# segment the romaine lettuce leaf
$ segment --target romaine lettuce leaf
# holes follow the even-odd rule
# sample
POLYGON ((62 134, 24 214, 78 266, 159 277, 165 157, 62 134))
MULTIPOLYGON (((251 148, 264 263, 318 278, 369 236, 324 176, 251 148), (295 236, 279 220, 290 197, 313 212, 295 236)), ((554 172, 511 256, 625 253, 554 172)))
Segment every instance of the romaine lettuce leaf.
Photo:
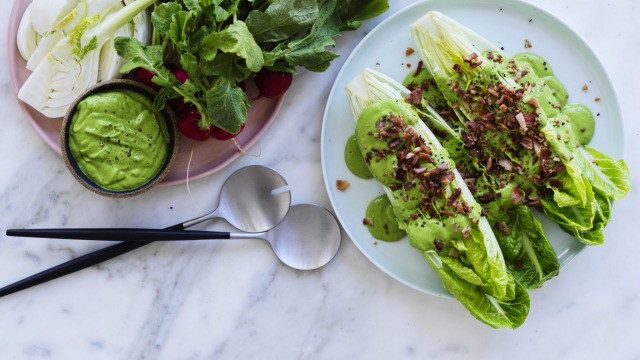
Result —
POLYGON ((589 180, 592 186, 604 196, 614 200, 619 200, 629 192, 631 187, 630 174, 627 166, 624 160, 616 160, 588 145, 581 148, 576 154, 576 158, 584 174, 589 180))
POLYGON ((432 267, 439 275, 446 290, 453 294, 470 313, 479 320, 495 328, 510 328, 514 329, 523 324, 528 314, 530 306, 530 301, 529 296, 526 290, 523 286, 516 282, 513 289, 513 296, 508 300, 499 300, 482 291, 479 287, 465 280, 458 275, 459 272, 451 268, 436 252, 432 251, 424 251, 423 255, 432 267))
POLYGON ((560 267, 556 252, 546 238, 541 224, 533 215, 528 206, 520 205, 512 209, 502 218, 506 231, 495 230, 496 237, 504 256, 507 267, 514 278, 527 289, 541 287, 545 281, 558 274, 560 267))

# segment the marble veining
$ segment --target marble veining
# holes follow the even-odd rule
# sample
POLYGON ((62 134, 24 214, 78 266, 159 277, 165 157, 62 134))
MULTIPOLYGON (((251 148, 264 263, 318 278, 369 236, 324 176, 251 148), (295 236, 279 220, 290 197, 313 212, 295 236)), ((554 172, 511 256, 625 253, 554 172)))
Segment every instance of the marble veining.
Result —
MULTIPOLYGON (((624 118, 627 162, 632 172, 634 190, 615 206, 605 245, 585 250, 540 290, 531 291, 532 308, 526 323, 516 331, 491 329, 472 318, 458 302, 418 292, 390 278, 371 263, 344 234, 340 252, 328 266, 314 272, 294 271, 279 263, 265 242, 247 240, 216 242, 155 243, 81 272, 0 299, 0 359, 167 359, 503 359, 640 359, 640 325, 640 262, 636 260, 639 190, 640 122, 636 121, 639 94, 633 60, 640 56, 640 38, 636 35, 640 17, 637 0, 585 3, 578 0, 527 0, 559 17, 588 42, 605 66, 617 91, 624 118)), ((320 166, 320 138, 323 112, 332 83, 350 51, 377 23, 416 0, 392 0, 390 12, 337 39, 336 51, 342 54, 326 73, 299 72, 275 122, 249 152, 218 173, 180 186, 158 188, 132 199, 105 199, 89 192, 71 177, 59 155, 49 148, 27 122, 11 90, 7 64, 7 40, 8 8, 0 14, 0 93, 1 120, 0 147, 0 287, 110 243, 5 237, 6 228, 37 227, 164 227, 202 215, 216 207, 222 182, 235 170, 250 164, 266 165, 277 170, 289 181, 293 203, 313 202, 330 208, 320 166)), ((199 225, 199 229, 226 229, 230 227, 221 220, 199 225)))

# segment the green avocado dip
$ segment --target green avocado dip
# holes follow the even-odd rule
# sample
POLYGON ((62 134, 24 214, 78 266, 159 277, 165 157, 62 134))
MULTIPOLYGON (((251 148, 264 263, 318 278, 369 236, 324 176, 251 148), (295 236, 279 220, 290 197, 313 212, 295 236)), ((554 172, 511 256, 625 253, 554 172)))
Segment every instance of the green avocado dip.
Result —
POLYGON ((127 191, 141 187, 154 178, 161 170, 169 155, 170 138, 166 122, 160 113, 154 109, 152 100, 140 93, 130 90, 123 89, 106 91, 90 95, 78 103, 68 131, 70 152, 83 173, 102 188, 113 191, 127 191))
POLYGON ((374 177, 369 170, 367 165, 364 160, 360 151, 358 143, 354 133, 347 141, 345 145, 344 156, 345 162, 349 170, 356 176, 363 179, 370 179, 374 177))
POLYGON ((368 220, 368 229, 372 236, 376 239, 389 242, 393 241, 397 241, 403 238, 406 234, 405 230, 400 229, 392 206, 386 194, 377 197, 372 201, 371 201, 366 210, 366 217, 368 220))

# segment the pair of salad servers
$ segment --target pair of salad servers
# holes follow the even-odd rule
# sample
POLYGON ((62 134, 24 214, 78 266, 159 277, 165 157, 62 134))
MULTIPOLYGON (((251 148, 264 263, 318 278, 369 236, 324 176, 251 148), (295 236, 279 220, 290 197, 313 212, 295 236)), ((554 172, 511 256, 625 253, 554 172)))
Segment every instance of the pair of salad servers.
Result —
POLYGON ((4 287, 0 291, 0 297, 8 295, 28 288, 95 265, 149 244, 155 241, 175 241, 217 239, 261 239, 269 242, 274 253, 285 265, 298 270, 312 270, 322 267, 332 260, 340 247, 341 239, 341 230, 337 221, 329 211, 322 207, 312 204, 298 204, 291 206, 291 195, 286 182, 280 174, 270 168, 255 165, 242 168, 233 173, 224 183, 217 208, 206 215, 163 229, 121 228, 83 229, 8 229, 6 233, 11 236, 117 241, 121 242, 79 257, 4 287), (191 231, 186 229, 208 220, 217 218, 224 220, 242 232, 191 231))

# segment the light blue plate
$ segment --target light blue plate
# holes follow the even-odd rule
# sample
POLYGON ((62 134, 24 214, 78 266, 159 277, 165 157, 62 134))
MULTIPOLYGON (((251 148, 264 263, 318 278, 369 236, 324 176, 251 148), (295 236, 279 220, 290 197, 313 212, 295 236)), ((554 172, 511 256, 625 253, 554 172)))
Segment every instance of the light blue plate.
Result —
MULTIPOLYGON (((346 232, 363 254, 388 275, 413 288, 433 295, 451 297, 443 288, 439 278, 417 250, 411 248, 406 239, 393 243, 374 240, 362 222, 368 202, 383 192, 381 186, 373 180, 362 180, 351 174, 344 162, 344 144, 354 132, 355 124, 343 89, 365 66, 378 70, 400 81, 418 64, 419 58, 417 54, 405 56, 406 49, 414 46, 411 39, 409 25, 430 10, 437 10, 467 26, 511 54, 525 51, 524 43, 527 38, 533 46, 528 50, 544 57, 568 90, 570 101, 587 105, 596 115, 596 130, 592 145, 616 158, 622 157, 624 149, 621 111, 612 85, 603 67, 589 46, 572 30, 552 15, 530 4, 512 0, 431 0, 417 3, 402 10, 388 18, 363 39, 346 61, 337 78, 330 93, 323 120, 321 148, 323 174, 329 197, 338 218, 346 232), (338 179, 348 180, 352 185, 344 192, 337 190, 335 183, 338 179), (581 90, 586 83, 589 91, 581 90), (595 97, 602 98, 598 103, 595 97)), ((564 266, 585 247, 543 216, 539 216, 548 237, 558 254, 561 265, 564 266)))

